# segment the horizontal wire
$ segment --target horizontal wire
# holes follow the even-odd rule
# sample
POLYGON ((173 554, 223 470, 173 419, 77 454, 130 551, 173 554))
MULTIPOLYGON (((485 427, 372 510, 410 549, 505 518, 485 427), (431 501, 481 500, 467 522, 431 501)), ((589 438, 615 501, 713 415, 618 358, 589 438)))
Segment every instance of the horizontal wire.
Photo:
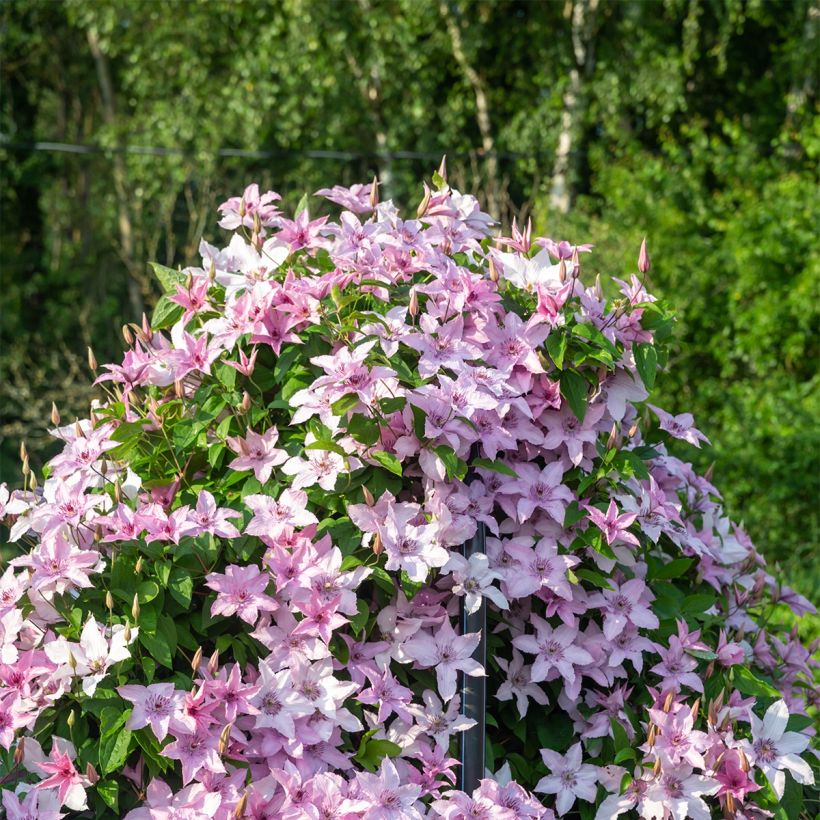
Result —
MULTIPOLYGON (((221 148, 212 153, 219 157, 232 158, 263 159, 298 156, 314 159, 349 161, 360 159, 405 160, 425 160, 440 161, 444 153, 399 150, 378 152, 361 152, 330 150, 270 149, 261 150, 230 148, 221 148)), ((201 152, 175 147, 131 145, 108 147, 95 145, 45 141, 23 142, 10 140, 0 135, 0 147, 20 151, 38 151, 79 154, 129 154, 153 156, 193 156, 201 152)), ((511 152, 474 152, 479 159, 491 158, 515 160, 553 157, 553 153, 531 154, 511 152)), ((459 154, 447 154, 454 159, 459 154)))

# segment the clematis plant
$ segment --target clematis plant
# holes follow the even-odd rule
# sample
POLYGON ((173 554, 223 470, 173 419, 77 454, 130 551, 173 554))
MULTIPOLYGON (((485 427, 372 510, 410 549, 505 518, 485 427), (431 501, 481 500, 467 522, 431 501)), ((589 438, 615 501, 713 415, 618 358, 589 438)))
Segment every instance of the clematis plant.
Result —
POLYGON ((63 446, 39 477, 24 462, 25 486, 0 490, 7 559, 0 577, 0 783, 7 816, 323 820, 614 818, 794 817, 814 800, 817 657, 779 622, 784 605, 799 615, 813 607, 771 574, 746 533, 726 517, 717 488, 685 461, 685 447, 708 442, 687 413, 674 416, 647 402, 658 370, 666 366, 673 318, 648 289, 645 246, 636 269, 610 283, 590 282, 581 262, 594 248, 532 235, 532 225, 503 237, 473 197, 453 190, 439 172, 412 214, 379 200, 378 183, 325 188, 291 214, 277 193, 251 185, 219 206, 223 242, 200 245, 201 262, 179 271, 153 266, 164 292, 151 317, 124 327, 124 360, 97 368, 90 418, 63 425, 55 412, 52 434, 63 446), (455 787, 458 739, 476 723, 461 713, 460 685, 471 676, 487 679, 487 774, 465 792, 455 787), (487 612, 486 664, 473 657, 481 635, 459 633, 459 610, 487 612), (461 555, 480 522, 488 532, 486 554, 461 555))

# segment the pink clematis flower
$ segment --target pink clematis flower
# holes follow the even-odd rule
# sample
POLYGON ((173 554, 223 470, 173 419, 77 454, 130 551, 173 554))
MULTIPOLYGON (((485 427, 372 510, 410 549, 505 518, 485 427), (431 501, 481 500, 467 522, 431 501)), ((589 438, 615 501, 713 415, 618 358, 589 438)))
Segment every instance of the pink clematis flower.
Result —
POLYGON ((777 797, 782 799, 785 788, 785 771, 789 771, 797 782, 804 785, 814 784, 814 776, 810 765, 798 756, 808 748, 810 740, 808 735, 786 730, 789 717, 789 710, 784 700, 779 700, 769 706, 762 721, 751 712, 752 734, 752 741, 742 741, 742 747, 750 761, 764 773, 777 797))
POLYGON ((573 745, 564 756, 549 749, 541 749, 541 757, 553 774, 542 778, 535 787, 533 791, 556 795, 556 813, 562 817, 574 804, 577 798, 593 803, 596 799, 598 772, 598 767, 582 763, 582 748, 580 742, 573 745))
POLYGON ((70 750, 61 751, 56 738, 54 738, 50 755, 45 761, 36 763, 38 769, 50 776, 36 784, 35 790, 56 788, 59 805, 64 805, 75 811, 80 811, 87 808, 85 789, 90 784, 87 778, 79 774, 72 761, 70 750))
POLYGON ((217 508, 213 494, 206 490, 201 490, 198 496, 196 508, 188 513, 186 522, 182 527, 182 531, 186 534, 199 534, 203 532, 222 538, 238 538, 240 534, 236 527, 230 523, 228 519, 242 517, 242 512, 226 508, 217 508))
POLYGON ((211 614, 226 616, 236 614, 243 620, 252 625, 256 624, 260 611, 274 612, 278 606, 274 599, 264 593, 270 582, 270 576, 254 565, 241 566, 230 565, 225 568, 225 573, 211 573, 206 576, 206 585, 219 593, 211 608, 211 614))
POLYGON ((246 534, 275 538, 289 527, 305 527, 319 522, 316 516, 306 509, 308 495, 302 490, 295 490, 288 488, 277 499, 261 494, 248 495, 243 501, 255 514, 245 529, 246 534))
POLYGON ((629 622, 638 628, 655 629, 659 627, 659 621, 648 605, 654 598, 644 581, 636 578, 619 585, 610 579, 609 585, 614 589, 605 589, 591 598, 588 605, 602 608, 604 619, 603 631, 606 639, 611 641, 621 634, 629 622))
POLYGON ((640 543, 636 536, 628 531, 628 527, 632 525, 638 516, 634 513, 625 513, 618 515, 617 507, 614 500, 610 500, 609 505, 605 514, 591 505, 582 505, 587 512, 589 519, 602 531, 608 545, 618 541, 636 545, 640 543))
POLYGON ((188 785, 202 769, 214 773, 225 773, 225 769, 220 759, 217 749, 218 737, 203 730, 199 730, 193 734, 179 734, 174 741, 163 748, 162 756, 180 761, 182 768, 182 780, 184 786, 188 785))
POLYGON ((513 645, 524 652, 536 655, 531 672, 531 681, 538 682, 548 680, 560 675, 569 685, 576 681, 575 667, 593 663, 593 658, 586 650, 574 644, 578 634, 578 629, 564 624, 554 629, 542 618, 532 614, 531 621, 537 631, 535 635, 526 634, 520 635, 513 639, 513 645))
POLYGON ((651 404, 647 404, 658 417, 661 429, 669 433, 675 438, 686 441, 696 447, 700 447, 700 442, 711 443, 705 435, 693 426, 694 422, 692 414, 685 413, 674 416, 651 404))
POLYGON ((435 668, 439 692, 444 702, 448 701, 455 695, 456 687, 457 671, 461 671, 470 676, 486 676, 483 667, 471 657, 478 644, 481 635, 477 632, 458 636, 453 629, 450 621, 447 617, 434 636, 424 629, 405 642, 404 649, 408 657, 418 663, 421 668, 435 668))
POLYGON ((262 484, 269 480, 274 467, 282 464, 289 458, 286 451, 275 447, 278 437, 278 430, 274 425, 261 435, 249 429, 244 439, 236 436, 230 436, 226 438, 226 442, 233 451, 239 454, 228 466, 235 470, 253 470, 255 476, 262 484))
POLYGON ((146 687, 135 685, 118 686, 117 692, 124 699, 135 705, 125 727, 134 731, 149 725, 158 741, 164 740, 170 728, 179 733, 189 733, 195 731, 196 723, 183 712, 185 694, 176 690, 173 683, 154 683, 146 687))

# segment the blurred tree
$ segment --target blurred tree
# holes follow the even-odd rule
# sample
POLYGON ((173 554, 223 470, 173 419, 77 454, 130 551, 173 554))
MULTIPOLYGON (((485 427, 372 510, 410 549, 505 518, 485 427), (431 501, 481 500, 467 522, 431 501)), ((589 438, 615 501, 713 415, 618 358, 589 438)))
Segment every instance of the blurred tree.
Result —
POLYGON ((215 205, 254 179, 292 201, 327 184, 363 182, 378 174, 382 196, 413 206, 420 196, 415 181, 447 152, 450 180, 464 190, 477 190, 501 222, 535 213, 541 233, 598 243, 587 269, 632 270, 641 235, 650 236, 654 286, 680 308, 679 350, 660 386, 667 409, 693 405, 716 447, 697 455, 704 463, 715 457, 729 506, 773 556, 800 562, 817 542, 817 316, 818 118, 816 92, 819 16, 812 0, 569 0, 537 4, 523 0, 284 0, 265 2, 205 0, 63 0, 55 2, 7 1, 2 8, 2 44, 0 273, 3 285, 0 477, 14 481, 18 441, 25 436, 34 455, 49 451, 43 431, 52 399, 67 418, 84 413, 88 398, 84 346, 92 345, 101 361, 119 356, 119 327, 157 299, 146 261, 175 265, 195 262, 200 235, 217 242, 215 205), (40 140, 101 148, 85 154, 31 150, 40 140), (161 154, 141 152, 141 146, 160 146, 161 154))

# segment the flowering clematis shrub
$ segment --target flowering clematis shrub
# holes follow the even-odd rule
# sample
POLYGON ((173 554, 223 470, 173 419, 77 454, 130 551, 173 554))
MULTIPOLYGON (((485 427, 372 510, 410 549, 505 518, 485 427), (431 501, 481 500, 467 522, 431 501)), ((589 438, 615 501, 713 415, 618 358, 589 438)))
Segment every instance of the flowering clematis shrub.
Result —
POLYGON ((9 557, 0 579, 0 780, 6 817, 242 818, 296 820, 615 818, 797 817, 813 797, 817 660, 777 623, 777 607, 805 613, 813 607, 770 574, 746 533, 725 517, 718 490, 675 453, 705 441, 690 415, 673 416, 647 401, 658 369, 665 366, 672 319, 645 287, 649 258, 605 288, 582 273, 584 247, 532 237, 529 229, 501 237, 474 198, 451 189, 438 173, 414 215, 378 200, 376 183, 319 192, 342 210, 336 219, 280 211, 280 196, 252 185, 220 206, 223 247, 201 243, 202 265, 179 271, 154 266, 165 291, 151 319, 124 327, 124 359, 95 369, 98 393, 88 419, 53 426, 63 448, 37 479, 24 460, 25 488, 0 494, 9 557), (487 775, 467 793, 456 788, 458 736, 474 724, 461 710, 459 687, 470 675, 487 678, 487 775), (487 611, 487 664, 474 657, 480 634, 458 632, 460 608, 487 611), (482 526, 487 552, 465 558, 460 547, 482 526))

